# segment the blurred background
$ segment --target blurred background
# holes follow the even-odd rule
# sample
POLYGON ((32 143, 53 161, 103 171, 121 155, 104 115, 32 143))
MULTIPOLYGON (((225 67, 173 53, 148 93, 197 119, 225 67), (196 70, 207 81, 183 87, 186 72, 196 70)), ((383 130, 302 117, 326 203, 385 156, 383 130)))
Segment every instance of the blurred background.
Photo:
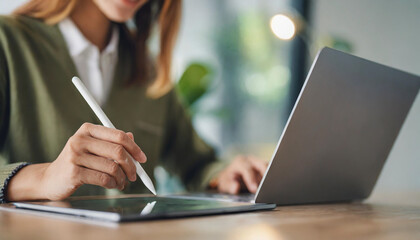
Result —
MULTIPOLYGON (((182 24, 174 57, 174 80, 190 111, 197 131, 208 143, 214 146, 223 159, 229 159, 237 153, 246 153, 255 155, 269 161, 311 64, 318 50, 325 45, 340 50, 415 74, 420 76, 420 32, 418 28, 420 21, 420 0, 373 0, 369 1, 359 0, 348 1, 344 0, 276 0, 184 0, 182 24)), ((388 192, 420 191, 420 96, 416 101, 389 157, 375 189, 375 193, 388 192)), ((160 185, 160 192, 179 191, 183 188, 160 168, 156 172, 161 176, 160 185)), ((0 0, 0 14, 6 14, 25 1, 21 0, 0 0)))

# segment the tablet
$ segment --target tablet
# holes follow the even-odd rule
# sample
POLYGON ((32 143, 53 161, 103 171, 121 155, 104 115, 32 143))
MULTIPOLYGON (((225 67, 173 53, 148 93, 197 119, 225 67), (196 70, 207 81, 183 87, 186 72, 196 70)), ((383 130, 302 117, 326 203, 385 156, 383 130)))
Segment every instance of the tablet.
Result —
POLYGON ((274 204, 235 202, 230 202, 207 199, 209 200, 191 198, 169 197, 158 197, 134 197, 98 199, 94 199, 59 201, 25 202, 17 202, 13 203, 16 208, 70 215, 85 218, 115 222, 134 221, 157 219, 175 218, 219 214, 245 212, 260 210, 268 210, 273 209, 277 206, 274 204))

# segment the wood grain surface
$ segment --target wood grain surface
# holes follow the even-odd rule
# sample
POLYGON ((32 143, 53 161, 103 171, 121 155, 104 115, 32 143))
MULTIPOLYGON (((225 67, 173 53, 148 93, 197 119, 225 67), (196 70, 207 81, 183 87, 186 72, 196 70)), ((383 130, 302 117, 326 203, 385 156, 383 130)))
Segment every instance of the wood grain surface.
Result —
POLYGON ((123 239, 245 239, 265 239, 269 240, 292 239, 420 239, 420 194, 398 194, 393 194, 375 196, 363 203, 353 203, 289 206, 280 206, 271 211, 201 217, 116 224, 106 224, 98 222, 84 221, 71 217, 55 217, 38 215, 10 210, 7 205, 1 205, 0 216, 0 239, 123 239))

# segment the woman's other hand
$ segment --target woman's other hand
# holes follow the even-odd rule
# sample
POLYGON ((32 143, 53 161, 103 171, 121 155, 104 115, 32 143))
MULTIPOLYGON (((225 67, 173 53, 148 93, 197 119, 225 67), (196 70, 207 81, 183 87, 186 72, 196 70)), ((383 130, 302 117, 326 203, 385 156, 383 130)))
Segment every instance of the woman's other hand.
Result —
POLYGON ((258 186, 262 179, 268 166, 268 163, 257 158, 252 156, 237 156, 223 171, 219 173, 217 177, 211 181, 211 185, 216 188, 220 192, 234 194, 236 194, 245 189, 252 193, 256 193, 258 186))
POLYGON ((130 159, 129 153, 137 162, 143 163, 147 160, 145 155, 140 148, 134 141, 133 135, 122 131, 88 123, 84 123, 79 129, 68 141, 57 159, 53 163, 39 164, 35 164, 25 167, 14 176, 10 182, 7 191, 7 196, 9 201, 13 201, 37 199, 62 200, 68 197, 78 188, 84 184, 88 184, 95 185, 110 189, 114 188, 122 190, 126 183, 127 178, 131 181, 136 181, 136 169, 134 164, 130 159))

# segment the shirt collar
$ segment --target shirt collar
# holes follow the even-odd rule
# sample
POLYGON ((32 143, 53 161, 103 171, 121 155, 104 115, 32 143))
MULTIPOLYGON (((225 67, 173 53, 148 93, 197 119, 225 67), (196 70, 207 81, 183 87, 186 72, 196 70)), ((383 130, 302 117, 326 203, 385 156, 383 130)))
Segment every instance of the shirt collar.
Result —
POLYGON ((103 51, 104 54, 112 54, 117 52, 118 48, 119 36, 119 32, 117 27, 113 25, 111 38, 108 44, 104 50, 103 51))
MULTIPOLYGON (((87 49, 92 47, 97 48, 88 40, 85 37, 74 23, 70 18, 66 18, 58 23, 59 28, 66 42, 71 56, 77 56, 83 53, 87 49)), ((106 47, 103 51, 104 54, 109 54, 116 53, 118 48, 119 36, 117 27, 113 25, 111 39, 106 47)))

